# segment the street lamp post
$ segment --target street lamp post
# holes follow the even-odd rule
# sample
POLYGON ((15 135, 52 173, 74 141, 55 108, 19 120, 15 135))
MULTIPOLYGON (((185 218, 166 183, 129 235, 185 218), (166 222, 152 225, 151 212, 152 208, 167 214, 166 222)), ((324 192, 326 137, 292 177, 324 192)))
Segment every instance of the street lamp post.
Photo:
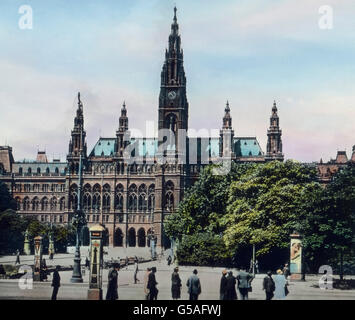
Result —
MULTIPOLYGON (((82 283, 83 281, 81 273, 81 268, 80 245, 80 240, 79 238, 82 227, 86 225, 86 220, 84 212, 81 207, 81 196, 82 174, 82 147, 80 151, 79 166, 79 180, 78 191, 77 200, 78 198, 77 204, 77 208, 72 221, 73 224, 76 228, 76 247, 74 261, 73 271, 71 281, 73 283, 82 283)), ((82 131, 81 134, 82 137, 82 131)))

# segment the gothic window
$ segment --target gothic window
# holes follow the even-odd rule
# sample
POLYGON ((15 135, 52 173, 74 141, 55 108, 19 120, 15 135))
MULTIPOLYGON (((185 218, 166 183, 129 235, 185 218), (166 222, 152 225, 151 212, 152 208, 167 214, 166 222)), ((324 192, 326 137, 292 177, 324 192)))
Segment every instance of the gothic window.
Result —
POLYGON ((32 210, 34 211, 38 211, 39 209, 39 200, 36 196, 32 201, 31 204, 32 202, 32 210))
POLYGON ((49 188, 49 185, 47 184, 43 184, 42 187, 42 191, 44 192, 48 192, 49 188))
POLYGON ((28 170, 28 174, 31 174, 32 172, 31 168, 29 166, 28 170))
POLYGON ((59 170, 57 166, 55 169, 55 174, 58 175, 59 174, 59 170))
POLYGON ((71 209, 74 210, 77 208, 78 202, 78 198, 77 194, 78 188, 76 184, 73 184, 70 189, 70 200, 69 204, 71 209))
POLYGON ((155 185, 153 184, 149 186, 148 195, 148 211, 154 211, 155 203, 155 185))
POLYGON ((20 210, 21 208, 21 199, 18 197, 15 198, 16 202, 16 207, 17 205, 16 210, 20 210))
POLYGON ((83 200, 83 208, 85 212, 90 212, 91 210, 91 194, 89 193, 84 193, 83 200))
POLYGON ((115 204, 115 209, 121 212, 123 211, 123 192, 124 190, 122 185, 120 184, 117 186, 116 187, 115 204))
POLYGON ((146 241, 146 237, 145 230, 142 228, 141 227, 138 231, 138 247, 145 247, 146 241))
POLYGON ((57 200, 54 196, 50 201, 50 210, 52 211, 56 211, 57 209, 57 200))
POLYGON ((47 211, 48 209, 48 200, 45 196, 41 201, 41 210, 43 211, 47 211))
POLYGON ((134 184, 133 184, 129 187, 128 204, 128 209, 131 211, 137 211, 137 186, 134 184))
POLYGON ((19 169, 19 175, 22 175, 23 174, 23 170, 21 166, 19 169))
POLYGON ((136 245, 136 233, 134 228, 130 228, 128 232, 128 241, 129 247, 135 247, 136 245))
POLYGON ((107 184, 105 184, 103 188, 103 193, 104 191, 103 198, 103 211, 105 212, 109 212, 110 210, 110 186, 107 184))
POLYGON ((97 212, 101 210, 101 189, 100 185, 96 184, 95 184, 93 188, 92 208, 92 210, 97 212))
POLYGON ((174 210, 174 184, 170 181, 169 180, 166 184, 166 186, 165 191, 166 189, 165 198, 165 205, 164 207, 166 211, 171 212, 174 210))
POLYGON ((65 208, 65 198, 63 198, 65 197, 61 198, 59 203, 60 209, 60 211, 63 211, 65 208))
POLYGON ((39 168, 37 168, 37 174, 40 174, 41 173, 41 169, 39 168))
POLYGON ((46 170, 46 174, 49 175, 50 171, 50 170, 47 166, 46 170))
POLYGON ((28 197, 26 197, 25 199, 24 197, 23 204, 23 210, 27 211, 30 210, 30 201, 28 197))
POLYGON ((147 199, 148 201, 147 194, 147 189, 145 184, 142 184, 139 188, 138 208, 139 211, 141 211, 145 212, 147 208, 147 199))

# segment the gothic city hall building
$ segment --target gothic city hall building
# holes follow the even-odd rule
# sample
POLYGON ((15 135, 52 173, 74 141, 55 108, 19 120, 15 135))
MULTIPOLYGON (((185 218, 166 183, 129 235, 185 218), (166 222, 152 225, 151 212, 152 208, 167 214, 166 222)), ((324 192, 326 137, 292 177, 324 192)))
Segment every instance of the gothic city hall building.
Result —
POLYGON ((129 120, 129 107, 124 104, 121 109, 116 133, 108 138, 100 137, 92 149, 87 149, 84 115, 85 103, 78 94, 77 107, 65 162, 54 159, 49 161, 44 151, 38 151, 36 161, 14 161, 12 146, 0 146, 0 181, 4 182, 17 202, 18 214, 34 216, 43 223, 70 224, 80 201, 81 207, 85 214, 88 227, 95 224, 101 224, 105 227, 107 236, 106 245, 117 247, 149 247, 152 236, 156 237, 158 248, 170 247, 170 241, 164 234, 163 222, 168 215, 173 214, 184 195, 184 191, 197 180, 202 167, 212 163, 222 163, 225 159, 236 162, 263 162, 273 160, 283 161, 282 144, 277 107, 275 101, 271 107, 271 113, 266 150, 263 152, 256 137, 239 136, 234 134, 229 103, 224 107, 224 116, 221 122, 220 134, 214 137, 187 137, 189 106, 186 90, 186 80, 181 42, 175 9, 161 74, 161 82, 158 107, 158 137, 136 138, 130 135, 129 120))

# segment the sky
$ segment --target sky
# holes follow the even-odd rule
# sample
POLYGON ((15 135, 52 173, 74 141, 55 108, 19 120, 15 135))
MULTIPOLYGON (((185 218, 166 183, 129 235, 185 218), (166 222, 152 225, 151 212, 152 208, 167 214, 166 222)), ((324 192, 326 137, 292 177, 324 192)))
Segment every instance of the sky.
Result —
POLYGON ((221 129, 225 103, 229 100, 235 136, 257 136, 263 152, 266 148, 267 133, 273 100, 277 101, 285 158, 307 162, 334 159, 338 150, 345 150, 350 157, 355 140, 355 2, 351 0, 218 0, 104 0, 100 1, 88 0, 0 0, 0 145, 11 145, 16 161, 35 158, 38 149, 45 150, 49 158, 65 159, 76 110, 77 92, 80 91, 83 104, 88 147, 90 152, 99 137, 114 137, 123 100, 126 104, 130 129, 140 129, 143 135, 152 136, 146 129, 146 120, 157 124, 160 75, 173 16, 173 8, 176 3, 179 28, 182 39, 189 106, 189 129, 221 129), (23 14, 18 11, 23 4, 32 8, 32 29, 20 29, 19 22, 23 14), (331 22, 319 8, 327 4, 333 12, 332 28, 324 29, 319 26, 331 22))

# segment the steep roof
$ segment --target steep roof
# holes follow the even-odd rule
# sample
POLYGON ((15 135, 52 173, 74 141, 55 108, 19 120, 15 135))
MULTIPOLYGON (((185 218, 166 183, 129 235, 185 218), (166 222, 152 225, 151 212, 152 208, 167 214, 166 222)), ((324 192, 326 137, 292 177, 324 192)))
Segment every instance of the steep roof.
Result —
MULTIPOLYGON (((234 137, 233 144, 234 151, 237 157, 256 157, 263 156, 264 154, 256 138, 257 137, 234 137)), ((190 149, 196 144, 197 151, 197 155, 201 157, 201 148, 206 147, 205 152, 209 152, 212 157, 218 157, 220 148, 220 139, 215 137, 209 138, 202 138, 199 137, 195 138, 189 138, 190 149)), ((139 153, 135 156, 150 156, 152 157, 156 155, 158 150, 158 138, 131 138, 131 143, 137 144, 136 151, 139 153)), ((90 154, 91 157, 110 157, 114 155, 115 138, 100 138, 95 145, 90 154)))

